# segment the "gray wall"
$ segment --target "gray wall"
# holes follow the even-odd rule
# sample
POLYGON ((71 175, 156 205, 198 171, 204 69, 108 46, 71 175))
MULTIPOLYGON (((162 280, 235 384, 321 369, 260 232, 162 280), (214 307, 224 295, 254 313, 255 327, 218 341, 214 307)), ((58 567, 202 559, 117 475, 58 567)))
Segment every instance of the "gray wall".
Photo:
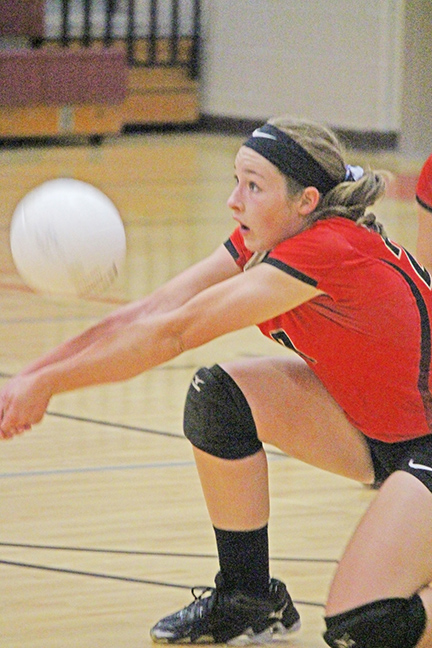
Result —
POLYGON ((404 57, 403 74, 403 94, 401 104, 401 130, 400 149, 405 155, 415 157, 419 156, 425 157, 432 152, 432 0, 407 0, 405 11, 404 57))
POLYGON ((400 100, 402 89, 401 59, 403 47, 403 0, 208 0, 205 6, 205 49, 202 105, 204 113, 242 118, 261 118, 280 113, 291 113, 322 121, 344 129, 390 131, 398 130, 400 123, 400 100))

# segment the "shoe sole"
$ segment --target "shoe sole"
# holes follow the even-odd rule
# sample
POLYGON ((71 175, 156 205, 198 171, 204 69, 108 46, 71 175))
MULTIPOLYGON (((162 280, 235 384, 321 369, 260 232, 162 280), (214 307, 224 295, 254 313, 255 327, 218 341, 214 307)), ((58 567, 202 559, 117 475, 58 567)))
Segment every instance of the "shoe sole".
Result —
MULTIPOLYGON (((289 640, 291 634, 299 630, 301 626, 301 621, 299 620, 288 629, 280 622, 275 623, 272 627, 268 628, 262 632, 257 634, 250 628, 240 635, 236 637, 226 641, 226 645, 235 646, 262 645, 263 644, 283 642, 289 640)), ((154 643, 163 644, 185 644, 194 645, 215 643, 210 636, 202 636, 196 639, 192 642, 189 637, 186 637, 175 640, 169 637, 165 637, 161 636, 157 637, 152 634, 151 638, 154 643)))
POLYGON ((279 622, 268 628, 261 633, 255 634, 251 628, 247 630, 239 636, 229 640, 226 643, 231 646, 244 646, 283 642, 289 640, 291 634, 299 630, 301 626, 301 621, 299 620, 287 629, 283 624, 279 622))

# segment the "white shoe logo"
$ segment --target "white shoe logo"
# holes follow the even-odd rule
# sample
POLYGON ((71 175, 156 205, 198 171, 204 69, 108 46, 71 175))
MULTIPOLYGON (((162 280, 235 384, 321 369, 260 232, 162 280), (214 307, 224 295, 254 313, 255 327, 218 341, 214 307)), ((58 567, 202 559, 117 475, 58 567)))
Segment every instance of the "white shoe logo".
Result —
POLYGON ((282 620, 284 611, 285 611, 288 605, 288 603, 284 603, 283 607, 276 611, 273 611, 270 613, 268 618, 282 620))
POLYGON ((268 133, 263 132, 258 129, 255 129, 252 134, 252 137, 258 137, 270 139, 277 141, 277 137, 274 136, 268 133))
POLYGON ((432 473, 432 467, 427 466, 422 464, 418 464, 413 461, 413 459, 410 459, 408 464, 410 468, 422 470, 431 471, 432 473))
POLYGON ((351 648, 356 645, 355 641, 351 639, 347 632, 345 633, 340 640, 336 640, 335 643, 338 647, 339 648, 351 648))
POLYGON ((204 384, 206 382, 197 376, 199 375, 196 374, 193 379, 191 383, 195 390, 199 392, 201 391, 200 384, 204 384))

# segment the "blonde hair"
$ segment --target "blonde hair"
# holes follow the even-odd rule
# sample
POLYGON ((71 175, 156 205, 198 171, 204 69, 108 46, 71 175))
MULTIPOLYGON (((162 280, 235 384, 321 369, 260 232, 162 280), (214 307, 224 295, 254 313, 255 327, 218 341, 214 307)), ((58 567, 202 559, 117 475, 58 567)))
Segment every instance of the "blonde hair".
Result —
MULTIPOLYGON (((383 174, 370 170, 365 170, 363 176, 357 181, 345 181, 346 170, 345 153, 335 133, 322 125, 306 120, 285 116, 269 119, 268 123, 276 127, 287 134, 312 156, 330 176, 339 182, 335 187, 322 196, 317 207, 311 215, 311 222, 335 216, 341 216, 374 230, 385 236, 383 225, 377 221, 375 215, 371 213, 366 213, 366 209, 385 194, 385 179, 383 174)), ((294 196, 305 188, 290 176, 286 176, 289 195, 294 196)))

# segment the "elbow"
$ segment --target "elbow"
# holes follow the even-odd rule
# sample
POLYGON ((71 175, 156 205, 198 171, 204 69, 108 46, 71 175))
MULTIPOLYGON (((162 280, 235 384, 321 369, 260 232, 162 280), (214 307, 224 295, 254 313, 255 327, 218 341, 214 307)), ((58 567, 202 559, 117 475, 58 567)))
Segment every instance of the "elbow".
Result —
POLYGON ((165 340, 170 348, 169 354, 174 357, 194 348, 198 347, 204 343, 201 329, 190 315, 177 312, 172 312, 163 316, 163 321, 160 339, 165 340))
POLYGON ((176 355, 179 355, 186 351, 191 350, 200 346, 203 344, 202 336, 198 335, 189 327, 186 327, 176 331, 173 337, 174 344, 177 350, 176 355))
POLYGON ((188 347, 187 343, 183 334, 179 333, 174 338, 175 356, 180 355, 189 349, 191 347, 188 347))
POLYGON ((202 344, 202 340, 198 340, 190 334, 190 332, 185 331, 181 333, 178 333, 175 337, 175 343, 177 350, 177 356, 187 351, 198 347, 202 344))

